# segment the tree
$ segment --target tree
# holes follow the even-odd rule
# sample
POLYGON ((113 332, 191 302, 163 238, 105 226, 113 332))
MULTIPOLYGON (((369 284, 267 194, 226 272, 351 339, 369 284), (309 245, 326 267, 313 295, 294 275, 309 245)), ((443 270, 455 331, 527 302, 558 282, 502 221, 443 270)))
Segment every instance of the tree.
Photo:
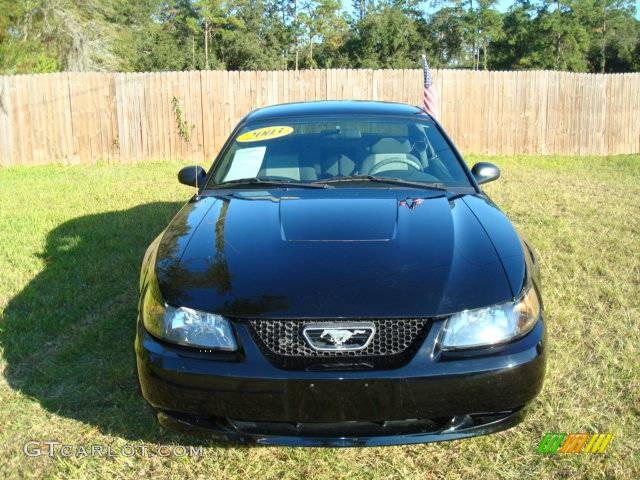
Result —
POLYGON ((609 59, 614 63, 619 63, 618 57, 629 57, 629 53, 633 50, 637 39, 637 32, 634 24, 638 22, 633 18, 634 12, 634 3, 630 0, 581 0, 577 5, 576 9, 580 17, 582 23, 586 25, 590 33, 591 39, 588 56, 592 71, 606 72, 609 59))
POLYGON ((430 63, 434 67, 459 67, 466 66, 466 33, 467 25, 463 19, 464 11, 458 4, 450 7, 445 7, 438 10, 425 22, 420 23, 418 28, 421 37, 426 39, 426 50, 430 63))
POLYGON ((26 14, 26 4, 11 0, 0 0, 0 38, 0 74, 8 74, 30 72, 36 73, 57 71, 62 68, 54 53, 50 52, 42 43, 23 28, 23 20, 26 14))
MULTIPOLYGON (((10 47, 16 53, 22 51, 46 62, 51 66, 55 65, 64 70, 84 71, 91 70, 116 70, 120 65, 119 58, 113 52, 120 26, 113 21, 115 14, 113 4, 106 0, 88 0, 77 3, 71 0, 20 0, 11 5, 3 5, 2 12, 9 11, 10 15, 3 18, 5 22, 3 48, 10 47)), ((19 53, 15 60, 21 56, 19 53)))
POLYGON ((383 5, 370 10, 363 20, 356 23, 345 46, 352 65, 356 67, 373 68, 415 68, 425 45, 425 39, 419 35, 417 22, 404 12, 402 8, 396 5, 383 5))
POLYGON ((517 0, 503 17, 502 34, 493 44, 494 55, 490 67, 502 70, 534 68, 534 49, 539 40, 540 33, 535 22, 537 11, 530 0, 517 0))
POLYGON ((300 24, 307 37, 305 48, 306 53, 303 65, 308 68, 315 68, 319 66, 331 66, 335 58, 340 56, 340 49, 344 42, 348 27, 346 19, 340 13, 341 5, 338 0, 318 0, 313 2, 308 0, 303 6, 303 10, 300 15, 300 24), (317 45, 320 50, 314 59, 314 49, 317 45))
POLYGON ((476 35, 478 48, 477 51, 475 68, 479 69, 480 55, 482 52, 483 69, 487 71, 489 63, 489 53, 490 47, 494 42, 499 41, 503 34, 502 25, 502 16, 494 7, 498 0, 477 0, 477 9, 475 13, 477 18, 476 23, 476 35))
POLYGON ((458 66, 479 69, 481 62, 484 69, 489 67, 489 51, 492 45, 502 37, 502 21, 503 15, 494 8, 498 0, 435 0, 435 5, 442 6, 439 10, 432 15, 428 25, 434 34, 430 35, 433 40, 445 41, 446 49, 434 44, 432 48, 441 54, 445 51, 449 52, 446 56, 450 57, 455 50, 454 64, 458 66))
POLYGON ((575 10, 576 0, 541 0, 536 21, 539 32, 535 50, 538 66, 557 70, 586 71, 588 66, 586 56, 589 46, 589 35, 588 28, 581 21, 575 10))

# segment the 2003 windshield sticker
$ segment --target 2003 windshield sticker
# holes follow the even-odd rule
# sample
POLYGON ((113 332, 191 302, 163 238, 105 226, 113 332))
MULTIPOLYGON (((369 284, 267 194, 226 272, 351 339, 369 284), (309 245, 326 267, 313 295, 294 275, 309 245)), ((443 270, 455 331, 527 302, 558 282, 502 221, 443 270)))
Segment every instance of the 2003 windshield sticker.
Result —
POLYGON ((246 132, 237 137, 237 142, 246 143, 273 139, 285 136, 291 134, 294 129, 289 126, 273 126, 267 127, 260 128, 246 132))

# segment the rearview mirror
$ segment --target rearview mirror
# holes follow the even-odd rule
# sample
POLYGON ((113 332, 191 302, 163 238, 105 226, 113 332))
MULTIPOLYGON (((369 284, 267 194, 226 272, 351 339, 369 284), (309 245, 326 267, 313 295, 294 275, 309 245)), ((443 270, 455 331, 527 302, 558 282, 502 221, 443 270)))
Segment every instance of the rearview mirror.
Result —
POLYGON ((500 177, 500 172, 499 168, 495 165, 491 163, 487 162, 478 162, 472 167, 471 171, 474 177, 478 184, 482 184, 490 182, 495 180, 500 177))
POLYGON ((178 179, 180 183, 197 188, 203 185, 206 177, 206 171, 200 166, 189 166, 181 169, 178 174, 178 179))

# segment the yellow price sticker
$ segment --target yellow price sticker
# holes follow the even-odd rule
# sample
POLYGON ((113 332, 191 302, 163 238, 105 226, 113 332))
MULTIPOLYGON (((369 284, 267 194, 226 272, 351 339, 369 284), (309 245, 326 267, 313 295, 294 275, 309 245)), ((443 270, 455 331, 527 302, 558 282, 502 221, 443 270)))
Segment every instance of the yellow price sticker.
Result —
POLYGON ((288 135, 293 132, 293 128, 289 126, 273 126, 269 127, 265 127, 246 132, 237 137, 237 142, 243 143, 267 140, 282 137, 288 135))

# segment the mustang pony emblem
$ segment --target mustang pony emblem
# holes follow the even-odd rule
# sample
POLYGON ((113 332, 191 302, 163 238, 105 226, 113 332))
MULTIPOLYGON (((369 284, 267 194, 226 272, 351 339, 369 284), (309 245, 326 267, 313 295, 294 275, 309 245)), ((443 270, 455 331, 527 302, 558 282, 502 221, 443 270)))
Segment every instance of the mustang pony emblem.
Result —
POLYGON ((320 351, 330 351, 363 350, 368 346, 372 339, 376 330, 373 322, 322 322, 324 323, 308 324, 303 329, 303 336, 311 348, 320 351))
POLYGON ((326 329, 321 333, 320 338, 326 338, 338 347, 342 346, 346 342, 355 335, 359 334, 363 334, 368 333, 364 330, 350 330, 326 329))

